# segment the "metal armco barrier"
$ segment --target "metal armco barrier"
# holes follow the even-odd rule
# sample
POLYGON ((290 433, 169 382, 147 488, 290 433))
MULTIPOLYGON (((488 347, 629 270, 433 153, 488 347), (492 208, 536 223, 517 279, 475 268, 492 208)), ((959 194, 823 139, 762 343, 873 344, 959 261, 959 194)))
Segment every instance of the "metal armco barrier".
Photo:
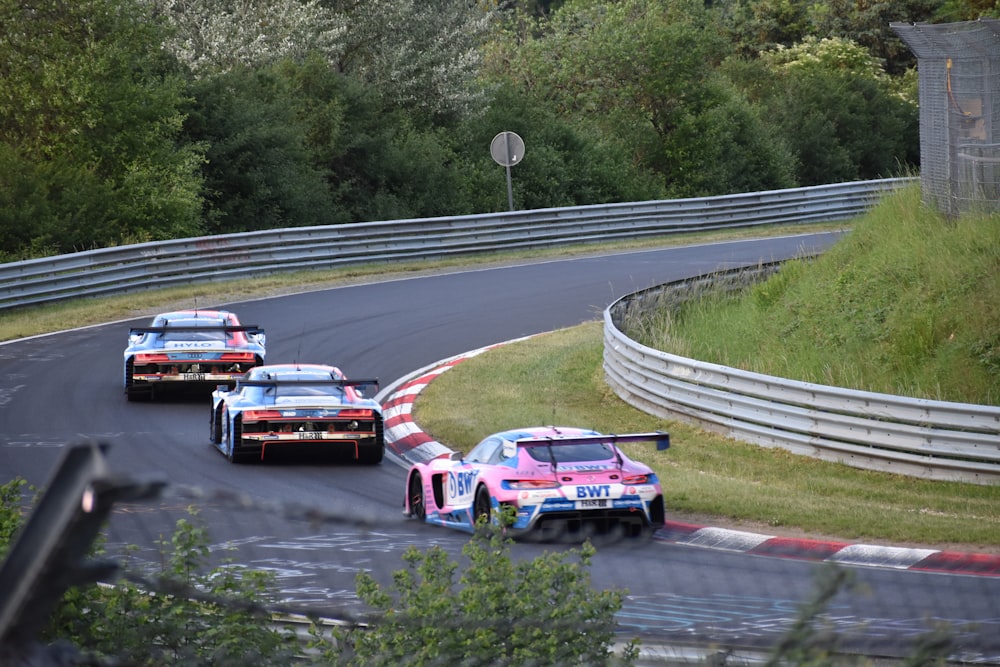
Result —
MULTIPOLYGON (((695 284, 703 285, 717 279, 728 287, 745 268, 671 283, 628 295, 608 307, 604 313, 604 368, 607 381, 619 397, 640 410, 664 418, 680 418, 735 439, 857 467, 924 478, 986 484, 1000 484, 1000 407, 912 398, 819 385, 760 374, 677 356, 650 348, 631 339, 620 330, 629 313, 683 300, 695 284)), ((753 274, 764 275, 770 267, 762 267, 753 274)))
POLYGON ((801 224, 847 220, 861 215, 887 191, 892 191, 918 179, 899 178, 703 198, 585 206, 467 216, 429 218, 284 229, 144 243, 16 262, 0 265, 0 309, 54 302, 87 296, 101 296, 201 282, 229 280, 270 273, 334 268, 378 262, 427 260, 489 252, 537 248, 779 224, 801 224))

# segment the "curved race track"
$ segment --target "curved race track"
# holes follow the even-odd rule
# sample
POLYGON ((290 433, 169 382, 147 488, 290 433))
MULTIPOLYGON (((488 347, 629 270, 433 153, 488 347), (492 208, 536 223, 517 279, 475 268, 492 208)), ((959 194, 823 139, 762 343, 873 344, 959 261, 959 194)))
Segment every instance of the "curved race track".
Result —
MULTIPOLYGON (((248 507, 236 509, 224 502, 207 502, 202 514, 219 546, 238 546, 236 561, 276 572, 285 605, 337 615, 353 609, 353 575, 362 568, 381 576, 401 567, 400 555, 407 546, 437 544, 458 555, 467 537, 407 521, 401 514, 403 469, 388 459, 379 467, 361 467, 345 462, 294 461, 258 466, 232 466, 208 444, 208 399, 129 404, 121 393, 122 354, 128 328, 144 318, 0 344, 0 483, 19 475, 40 486, 47 480, 67 444, 93 439, 108 443, 111 470, 137 478, 155 477, 217 496, 243 492, 248 507), (287 509, 294 504, 314 508, 326 517, 374 517, 374 527, 360 528, 346 521, 307 522, 287 509)), ((834 242, 832 233, 601 255, 378 282, 235 304, 196 304, 233 307, 245 323, 263 325, 268 335, 268 362, 334 362, 350 376, 378 376, 384 386, 418 369, 469 350, 598 318, 608 303, 629 292, 718 269, 789 257, 834 242)), ((818 564, 694 548, 653 541, 625 541, 600 546, 591 571, 596 585, 628 588, 631 593, 620 618, 625 633, 642 635, 645 642, 711 642, 742 647, 770 647, 790 626, 797 606, 811 595, 818 564)), ((838 594, 829 613, 846 649, 880 655, 907 655, 915 638, 938 623, 948 623, 956 639, 954 654, 978 663, 1000 663, 1000 577, 976 577, 854 567, 860 588, 838 594)), ((161 514, 129 505, 112 520, 110 542, 141 543, 154 540, 169 528, 161 514)), ((517 555, 530 556, 555 546, 518 544, 517 555)))

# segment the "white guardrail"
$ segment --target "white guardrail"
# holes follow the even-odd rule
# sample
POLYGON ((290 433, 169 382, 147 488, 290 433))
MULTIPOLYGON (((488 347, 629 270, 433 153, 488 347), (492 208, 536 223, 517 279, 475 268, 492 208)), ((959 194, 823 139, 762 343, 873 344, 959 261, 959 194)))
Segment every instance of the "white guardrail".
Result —
POLYGON ((530 211, 294 228, 144 243, 0 264, 0 310, 89 296, 101 296, 198 282, 228 280, 277 272, 324 269, 378 262, 434 259, 488 252, 524 249, 769 225, 839 221, 857 217, 883 194, 917 179, 886 179, 714 197, 544 209, 530 211))
POLYGON ((624 296, 604 311, 604 367, 606 380, 618 396, 634 407, 655 416, 684 420, 742 441, 863 468, 932 479, 993 485, 1000 482, 1000 407, 912 398, 820 385, 770 376, 677 356, 642 345, 622 333, 623 323, 641 316, 641 310, 669 307, 718 279, 725 288, 738 280, 739 273, 752 273, 751 280, 776 268, 771 265, 704 276, 659 286, 624 296))

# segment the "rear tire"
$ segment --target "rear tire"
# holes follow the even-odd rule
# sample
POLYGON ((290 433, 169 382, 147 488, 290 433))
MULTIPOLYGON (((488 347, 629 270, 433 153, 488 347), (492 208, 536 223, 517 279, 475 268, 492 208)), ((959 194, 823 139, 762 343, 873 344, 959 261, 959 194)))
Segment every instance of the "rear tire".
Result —
POLYGON ((650 519, 653 532, 662 528, 665 522, 665 505, 663 496, 657 496, 652 502, 650 508, 650 519))
POLYGON ((222 408, 214 409, 211 417, 210 428, 210 440, 214 446, 222 443, 222 408))
POLYGON ((492 523, 492 503, 489 491, 485 485, 480 485, 477 490, 473 506, 473 520, 478 528, 481 522, 488 524, 492 523))
POLYGON ((131 402, 142 400, 150 402, 153 398, 153 388, 145 385, 136 385, 132 377, 135 373, 135 359, 129 357, 125 362, 125 399, 131 402))
POLYGON ((426 506, 422 479, 420 473, 414 473, 410 479, 408 487, 408 495, 410 515, 422 522, 426 520, 426 506))
POLYGON ((368 465, 377 465, 384 459, 384 446, 377 443, 360 447, 358 454, 359 460, 360 463, 368 465))
POLYGON ((245 453, 240 453, 239 448, 242 443, 242 431, 241 418, 239 415, 234 419, 230 419, 227 407, 223 415, 222 419, 225 430, 223 440, 226 446, 225 451, 226 456, 230 463, 237 464, 244 463, 249 460, 249 456, 245 453))

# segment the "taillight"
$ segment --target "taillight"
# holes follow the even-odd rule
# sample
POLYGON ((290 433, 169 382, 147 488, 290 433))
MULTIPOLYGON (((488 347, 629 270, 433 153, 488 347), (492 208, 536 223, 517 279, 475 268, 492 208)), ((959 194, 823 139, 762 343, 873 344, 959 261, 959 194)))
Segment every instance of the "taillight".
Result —
POLYGON ((623 481, 624 484, 629 485, 638 485, 651 483, 652 475, 648 474, 642 474, 636 475, 626 476, 623 481))
POLYGON ((372 414, 372 410, 356 409, 347 409, 343 410, 340 410, 337 415, 338 418, 371 418, 372 414))
POLYGON ((274 419, 280 418, 282 415, 280 411, 270 410, 249 410, 243 412, 244 421, 256 421, 274 419))
POLYGON ((251 362, 255 361, 255 357, 253 353, 224 352, 221 356, 221 361, 242 362, 251 362))
POLYGON ((136 364, 164 363, 170 360, 167 354, 136 354, 134 358, 136 364))
POLYGON ((558 488, 561 486, 559 482, 552 480, 508 480, 503 483, 508 488, 514 490, 525 490, 548 489, 558 488))

